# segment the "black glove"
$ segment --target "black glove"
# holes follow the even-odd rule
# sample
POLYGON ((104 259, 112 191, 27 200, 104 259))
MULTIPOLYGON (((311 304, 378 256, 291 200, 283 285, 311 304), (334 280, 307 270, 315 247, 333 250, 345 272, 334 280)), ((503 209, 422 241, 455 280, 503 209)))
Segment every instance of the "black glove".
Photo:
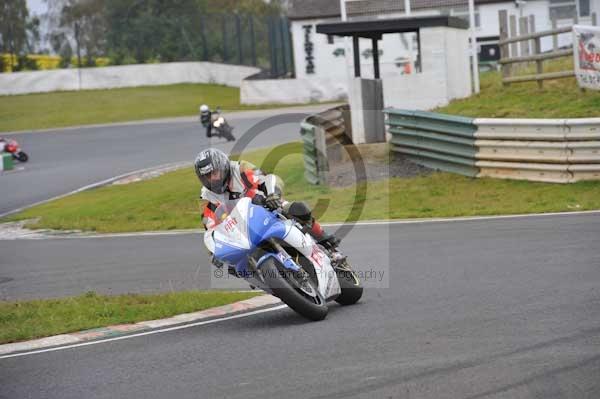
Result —
POLYGON ((219 260, 213 255, 211 255, 211 262, 214 266, 218 268, 222 268, 224 264, 223 262, 219 260))
POLYGON ((275 210, 281 207, 282 203, 281 202, 281 197, 280 195, 276 193, 271 193, 273 194, 268 195, 265 201, 265 203, 266 207, 272 210, 275 210))
POLYGON ((256 194, 252 199, 252 204, 261 206, 265 206, 265 204, 266 198, 261 194, 256 194))

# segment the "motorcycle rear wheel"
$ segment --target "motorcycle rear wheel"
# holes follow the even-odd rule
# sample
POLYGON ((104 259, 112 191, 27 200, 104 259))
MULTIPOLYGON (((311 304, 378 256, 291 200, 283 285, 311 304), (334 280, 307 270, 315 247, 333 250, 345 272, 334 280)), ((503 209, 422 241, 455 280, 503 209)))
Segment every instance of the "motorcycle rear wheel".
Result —
POLYGON ((13 154, 13 157, 19 161, 24 163, 28 161, 28 156, 25 152, 21 151, 19 153, 13 154))
POLYGON ((234 141, 236 140, 234 135, 232 134, 233 128, 227 125, 223 130, 223 135, 227 140, 228 141, 234 141))
POLYGON ((261 271, 266 284, 272 289, 274 295, 279 298, 292 309, 307 319, 314 321, 318 321, 322 320, 327 316, 328 310, 325 299, 320 294, 310 279, 306 282, 308 290, 304 291, 297 287, 298 281, 291 282, 287 279, 293 279, 293 273, 282 270, 273 258, 269 258, 261 265, 261 271), (313 291, 314 295, 309 295, 309 291, 313 291))

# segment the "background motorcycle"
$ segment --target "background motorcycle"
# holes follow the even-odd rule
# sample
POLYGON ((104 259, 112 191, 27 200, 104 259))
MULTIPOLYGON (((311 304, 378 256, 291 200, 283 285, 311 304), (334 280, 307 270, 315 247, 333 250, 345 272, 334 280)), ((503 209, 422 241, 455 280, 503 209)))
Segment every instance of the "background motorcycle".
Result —
POLYGON ((228 141, 233 141, 236 139, 232 133, 233 129, 228 123, 225 118, 221 114, 221 110, 218 106, 216 110, 212 116, 212 123, 213 127, 211 132, 211 136, 216 136, 225 138, 228 141))
POLYGON ((233 129, 228 123, 225 118, 221 114, 220 107, 217 107, 215 111, 200 111, 200 120, 207 129, 207 137, 222 137, 229 141, 234 141, 235 139, 232 133, 233 129))
POLYGON ((11 154, 13 158, 21 162, 27 162, 29 158, 27 154, 23 151, 21 149, 17 141, 12 139, 10 139, 5 141, 5 146, 4 151, 11 154))

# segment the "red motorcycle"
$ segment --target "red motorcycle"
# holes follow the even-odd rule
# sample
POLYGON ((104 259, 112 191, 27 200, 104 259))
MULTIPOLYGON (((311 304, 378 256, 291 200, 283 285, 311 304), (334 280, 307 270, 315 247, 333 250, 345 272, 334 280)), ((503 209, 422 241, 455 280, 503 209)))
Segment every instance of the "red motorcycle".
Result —
POLYGON ((21 149, 17 141, 12 139, 5 140, 0 138, 0 150, 2 149, 2 145, 4 145, 4 152, 10 153, 13 158, 21 162, 27 162, 29 158, 27 154, 23 151, 21 149))

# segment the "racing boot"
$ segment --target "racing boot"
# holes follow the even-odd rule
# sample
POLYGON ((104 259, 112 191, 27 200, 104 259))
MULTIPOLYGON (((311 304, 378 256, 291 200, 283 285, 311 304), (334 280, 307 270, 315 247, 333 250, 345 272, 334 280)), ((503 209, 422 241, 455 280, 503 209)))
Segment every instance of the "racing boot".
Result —
POLYGON ((324 230, 317 221, 313 219, 312 225, 310 230, 310 234, 314 237, 318 244, 319 244, 330 250, 334 251, 339 245, 340 241, 335 235, 327 233, 324 230))

